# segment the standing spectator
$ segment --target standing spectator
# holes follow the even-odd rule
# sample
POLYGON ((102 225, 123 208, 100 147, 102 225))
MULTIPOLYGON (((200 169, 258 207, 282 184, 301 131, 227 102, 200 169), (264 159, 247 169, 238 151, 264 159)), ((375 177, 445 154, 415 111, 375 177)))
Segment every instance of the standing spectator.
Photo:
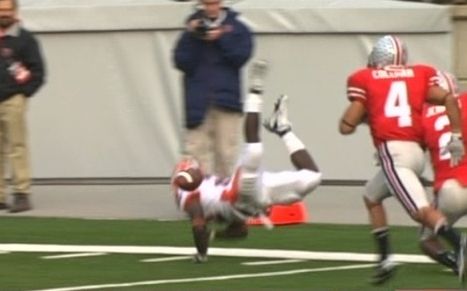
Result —
POLYGON ((16 0, 0 0, 0 141, 0 208, 7 208, 5 192, 6 188, 4 177, 4 172, 7 160, 11 172, 13 192, 13 200, 9 212, 19 212, 31 209, 30 192, 31 183, 28 145, 27 140, 27 124, 26 120, 27 100, 40 88, 44 81, 44 66, 38 42, 31 32, 23 28, 17 16, 18 4, 16 0))
POLYGON ((449 242, 456 252, 459 272, 461 282, 464 278, 465 250, 465 236, 462 236, 448 224, 444 215, 430 204, 419 178, 423 170, 424 162, 424 155, 422 147, 423 133, 421 121, 424 102, 444 106, 452 128, 452 134, 447 146, 452 163, 458 163, 464 154, 461 125, 461 115, 457 101, 452 94, 438 86, 436 70, 430 66, 420 65, 407 66, 407 49, 399 39, 393 36, 384 36, 377 41, 370 54, 367 68, 360 69, 349 76, 347 86, 347 97, 351 101, 340 122, 339 129, 342 134, 351 134, 362 121, 366 118, 369 125, 374 144, 377 149, 381 169, 374 178, 367 183, 364 199, 372 224, 374 237, 379 253, 379 262, 374 275, 371 280, 373 284, 381 284, 391 277, 395 266, 390 256, 389 231, 387 225, 385 212, 382 202, 391 193, 399 200, 405 209, 414 220, 431 229, 437 235, 449 242))
POLYGON ((238 13, 228 8, 222 6, 222 0, 200 0, 201 8, 188 17, 186 28, 175 47, 174 58, 175 66, 184 73, 185 126, 186 130, 184 140, 184 154, 196 157, 202 164, 206 173, 213 173, 226 178, 231 174, 238 150, 242 117, 242 96, 241 69, 249 59, 252 53, 252 35, 249 29, 237 19, 238 13))

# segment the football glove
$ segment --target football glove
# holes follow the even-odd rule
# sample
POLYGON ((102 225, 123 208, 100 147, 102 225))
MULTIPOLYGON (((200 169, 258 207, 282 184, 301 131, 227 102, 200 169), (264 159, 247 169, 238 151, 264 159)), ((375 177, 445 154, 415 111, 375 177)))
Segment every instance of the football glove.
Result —
POLYGON ((451 139, 447 146, 448 151, 451 155, 450 163, 451 167, 456 166, 461 160, 465 153, 464 144, 462 139, 462 135, 459 133, 452 133, 451 139))

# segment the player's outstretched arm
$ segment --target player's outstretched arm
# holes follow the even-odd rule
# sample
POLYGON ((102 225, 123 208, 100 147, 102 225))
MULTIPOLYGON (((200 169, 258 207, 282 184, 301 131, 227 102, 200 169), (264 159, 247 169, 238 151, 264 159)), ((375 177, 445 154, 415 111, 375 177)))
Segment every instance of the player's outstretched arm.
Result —
POLYGON ((339 123, 339 132, 344 135, 352 134, 355 130, 358 125, 363 121, 366 115, 366 111, 365 107, 363 103, 359 101, 352 101, 345 111, 339 123))

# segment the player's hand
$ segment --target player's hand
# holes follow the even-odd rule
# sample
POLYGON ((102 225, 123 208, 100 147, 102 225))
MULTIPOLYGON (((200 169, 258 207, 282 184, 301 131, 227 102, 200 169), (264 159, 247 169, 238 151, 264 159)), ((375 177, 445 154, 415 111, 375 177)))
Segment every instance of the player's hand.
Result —
POLYGON ((453 133, 450 141, 447 146, 447 149, 451 155, 451 158, 450 163, 451 167, 455 166, 460 162, 463 157, 465 153, 464 143, 463 142, 462 135, 459 133, 453 133))

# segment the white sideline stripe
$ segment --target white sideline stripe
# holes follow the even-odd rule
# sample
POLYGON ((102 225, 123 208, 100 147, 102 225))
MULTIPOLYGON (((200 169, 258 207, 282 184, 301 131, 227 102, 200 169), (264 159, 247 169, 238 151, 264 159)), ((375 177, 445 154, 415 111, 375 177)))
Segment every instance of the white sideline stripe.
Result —
POLYGON ((190 256, 176 256, 174 257, 158 258, 154 258, 139 260, 142 262, 161 262, 171 261, 184 260, 193 258, 190 256))
POLYGON ((352 265, 333 267, 328 267, 312 269, 301 269, 284 271, 247 274, 241 274, 220 276, 192 278, 172 279, 146 281, 110 284, 77 286, 48 289, 32 290, 35 291, 68 291, 91 290, 99 290, 109 288, 117 288, 141 286, 180 283, 184 283, 208 281, 217 281, 235 279, 249 278, 262 277, 279 276, 299 274, 304 273, 321 272, 343 270, 361 269, 366 268, 374 267, 375 264, 360 264, 356 265, 352 265))
POLYGON ((89 252, 91 253, 77 253, 67 254, 57 255, 43 256, 40 258, 45 259, 53 259, 72 258, 83 257, 98 256, 107 255, 107 253, 89 252))
POLYGON ((286 259, 284 260, 273 260, 265 261, 247 262, 240 263, 243 265, 257 266, 258 265, 264 265, 283 264, 290 263, 303 262, 307 260, 295 259, 286 259))
POLYGON ((11 252, 5 251, 0 251, 0 254, 7 254, 11 252))
MULTIPOLYGON (((120 253, 127 254, 155 254, 178 255, 193 255, 195 251, 194 247, 176 247, 154 246, 112 246, 80 245, 65 245, 43 244, 0 244, 0 251, 17 252, 52 252, 56 253, 65 252, 65 253, 90 252, 120 253)), ((285 250, 246 249, 232 248, 209 248, 209 256, 251 257, 264 258, 289 259, 320 260, 363 262, 376 262, 377 258, 377 254, 363 253, 337 252, 319 252, 307 251, 285 250)), ((394 261, 402 263, 434 263, 434 261, 423 255, 399 254, 393 254, 394 261)))

